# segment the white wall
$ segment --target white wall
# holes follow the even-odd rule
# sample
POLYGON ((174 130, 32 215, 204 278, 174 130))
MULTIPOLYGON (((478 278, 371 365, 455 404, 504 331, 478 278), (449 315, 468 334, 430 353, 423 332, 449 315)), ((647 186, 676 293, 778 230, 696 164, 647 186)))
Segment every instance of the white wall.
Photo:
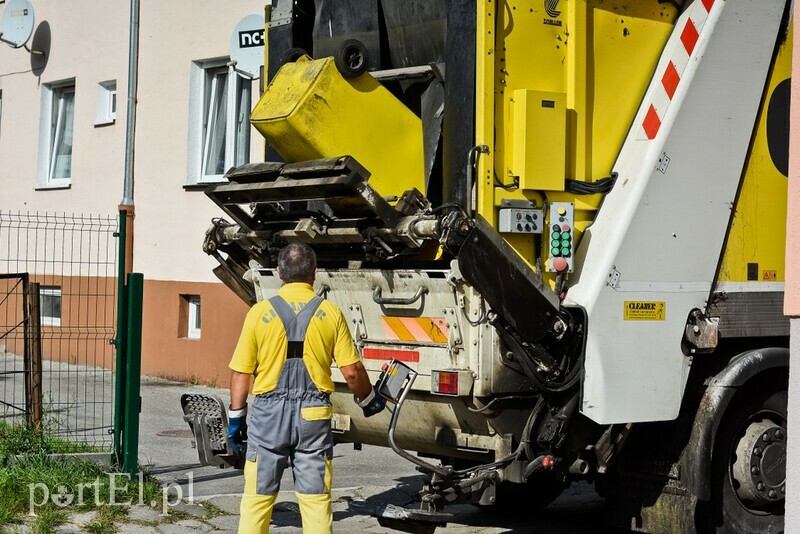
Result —
MULTIPOLYGON (((129 1, 116 0, 33 0, 38 25, 49 24, 52 44, 46 69, 38 78, 32 71, 29 53, 0 44, 0 90, 4 99, 0 139, 0 210, 107 214, 114 214, 121 199, 123 183, 129 25, 129 1), (75 77, 76 85, 75 120, 71 188, 64 190, 36 190, 42 84, 75 77), (117 79, 118 100, 116 125, 95 127, 98 82, 117 79)), ((202 238, 211 218, 222 214, 201 191, 184 191, 183 186, 187 183, 189 123, 189 77, 191 61, 227 56, 231 32, 238 21, 249 13, 263 13, 264 0, 141 0, 139 82, 135 169, 135 200, 136 208, 134 269, 152 280, 217 281, 210 270, 216 264, 201 251, 202 238)), ((253 129, 251 135, 251 161, 261 161, 262 139, 253 129)), ((253 83, 253 104, 257 100, 258 82, 253 83)), ((7 6, 0 3, 0 15, 7 6)))
MULTIPOLYGON (((184 191, 183 186, 187 183, 189 124, 189 93, 191 61, 227 56, 231 32, 238 21, 248 14, 263 12, 264 0, 225 2, 186 0, 142 0, 139 84, 139 105, 137 118, 135 270, 144 272, 147 278, 165 280, 217 281, 210 269, 217 263, 202 252, 201 247, 205 229, 210 225, 210 218, 223 215, 202 191, 184 191)), ((263 148, 261 135, 251 129, 251 161, 261 161, 263 148)), ((258 84, 253 82, 253 105, 257 98, 258 84)))
MULTIPOLYGON (((49 25, 52 45, 46 67, 38 78, 31 70, 31 56, 23 49, 13 49, 0 42, 0 87, 3 99, 3 114, 0 131, 0 209, 103 214, 113 214, 122 192, 122 168, 125 120, 124 113, 119 114, 115 125, 94 128, 98 82, 116 78, 120 95, 126 93, 128 15, 121 2, 108 2, 100 0, 35 0, 36 26, 40 31, 49 25), (71 188, 67 190, 36 191, 42 84, 75 77, 76 91, 72 178, 71 188)), ((0 5, 0 11, 5 10, 7 5, 0 5)))

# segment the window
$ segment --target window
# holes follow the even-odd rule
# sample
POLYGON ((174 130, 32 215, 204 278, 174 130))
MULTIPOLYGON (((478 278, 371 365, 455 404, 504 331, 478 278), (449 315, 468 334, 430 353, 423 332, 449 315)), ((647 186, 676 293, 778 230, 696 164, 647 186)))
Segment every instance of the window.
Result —
POLYGON ((189 300, 188 335, 187 337, 197 339, 201 338, 201 301, 199 296, 191 296, 189 300))
POLYGON ((95 126, 100 126, 114 124, 116 117, 117 96, 116 87, 116 80, 101 82, 98 87, 97 111, 96 114, 95 126))
POLYGON ((180 295, 179 337, 195 339, 200 339, 201 335, 201 299, 199 295, 180 295))
POLYGON ((74 81, 67 83, 45 85, 42 92, 42 114, 40 131, 39 187, 63 187, 69 185, 71 176, 74 121, 75 93, 74 81))
POLYGON ((61 326, 61 312, 62 296, 60 287, 40 287, 39 293, 40 299, 40 321, 42 325, 49 326, 61 326))
POLYGON ((236 74, 232 67, 226 66, 224 60, 193 64, 192 87, 190 94, 190 104, 192 111, 192 123, 190 127, 190 183, 198 183, 220 181, 228 168, 249 162, 250 125, 249 121, 252 81, 236 74))

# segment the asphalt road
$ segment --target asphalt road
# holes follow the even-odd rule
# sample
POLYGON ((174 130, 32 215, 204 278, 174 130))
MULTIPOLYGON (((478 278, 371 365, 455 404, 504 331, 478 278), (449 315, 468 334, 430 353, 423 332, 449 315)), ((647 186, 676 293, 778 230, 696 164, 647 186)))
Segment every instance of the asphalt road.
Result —
MULTIPOLYGON (((231 512, 235 511, 237 500, 242 491, 243 479, 240 471, 200 466, 187 424, 183 422, 180 406, 180 394, 189 391, 217 394, 228 404, 227 390, 185 384, 143 377, 140 441, 140 462, 165 483, 174 482, 181 485, 185 498, 190 496, 190 484, 193 499, 212 499, 213 503, 227 502, 231 512)), ((412 505, 412 496, 421 488, 424 478, 413 466, 386 448, 366 446, 358 452, 351 445, 337 445, 334 454, 334 480, 333 484, 335 531, 390 532, 371 517, 354 515, 347 507, 347 500, 367 500, 384 504, 412 505)), ((454 520, 436 532, 453 533, 479 532, 488 534, 511 532, 595 533, 608 532, 603 526, 604 502, 588 484, 575 484, 546 509, 533 512, 529 510, 487 510, 468 505, 462 505, 447 509, 455 514, 454 520)), ((300 519, 294 496, 291 475, 288 471, 282 481, 281 493, 273 522, 280 532, 300 532, 300 519)))

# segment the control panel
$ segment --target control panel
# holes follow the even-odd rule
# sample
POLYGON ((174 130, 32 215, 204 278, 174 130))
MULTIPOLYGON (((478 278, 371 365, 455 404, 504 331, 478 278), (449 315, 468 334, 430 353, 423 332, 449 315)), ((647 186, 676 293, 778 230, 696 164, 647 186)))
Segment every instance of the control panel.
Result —
POLYGON ((552 202, 550 206, 550 221, 548 229, 549 239, 549 259, 547 263, 547 271, 552 272, 564 273, 573 271, 574 239, 574 203, 552 202))
POLYGON ((519 201, 504 199, 498 212, 498 230, 502 233, 533 234, 541 234, 544 230, 544 215, 543 210, 535 209, 535 203, 528 201, 519 201))

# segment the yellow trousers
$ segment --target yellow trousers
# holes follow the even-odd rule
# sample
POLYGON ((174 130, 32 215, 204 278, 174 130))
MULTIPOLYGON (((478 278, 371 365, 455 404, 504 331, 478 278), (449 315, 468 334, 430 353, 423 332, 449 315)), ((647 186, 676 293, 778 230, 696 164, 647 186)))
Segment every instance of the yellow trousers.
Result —
MULTIPOLYGON (((257 462, 247 461, 244 468, 245 486, 240 508, 239 534, 265 534, 269 532, 270 521, 277 495, 261 495, 256 492, 257 469, 257 462)), ((302 518, 303 532, 307 534, 332 534, 332 512, 331 495, 332 469, 331 461, 326 459, 325 486, 326 493, 320 494, 304 494, 296 493, 302 518)))

